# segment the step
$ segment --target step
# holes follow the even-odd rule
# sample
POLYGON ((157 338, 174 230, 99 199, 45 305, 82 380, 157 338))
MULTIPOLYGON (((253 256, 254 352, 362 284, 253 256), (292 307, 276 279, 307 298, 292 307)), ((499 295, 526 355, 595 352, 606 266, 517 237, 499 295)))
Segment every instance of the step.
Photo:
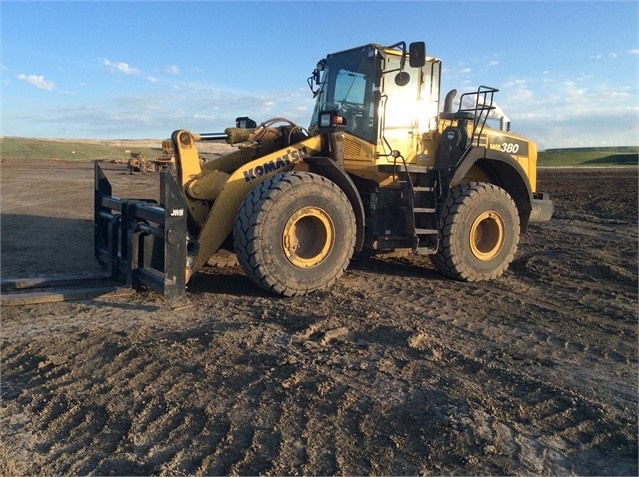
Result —
POLYGON ((418 255, 432 255, 436 253, 437 252, 437 248, 429 247, 418 247, 414 252, 418 255))
POLYGON ((436 209, 434 208, 415 207, 414 207, 413 209, 414 213, 431 213, 431 214, 436 212, 436 209))
POLYGON ((415 234, 418 235, 435 235, 439 233, 440 232, 436 229, 416 228, 415 229, 415 234))

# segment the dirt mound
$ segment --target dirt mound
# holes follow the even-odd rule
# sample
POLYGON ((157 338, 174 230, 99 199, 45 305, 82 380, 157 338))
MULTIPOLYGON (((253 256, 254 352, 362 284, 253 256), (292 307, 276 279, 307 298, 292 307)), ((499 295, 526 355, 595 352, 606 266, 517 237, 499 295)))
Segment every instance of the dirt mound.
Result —
MULTIPOLYGON (((540 188, 556 198, 556 216, 550 223, 533 225, 522 240, 514 263, 502 278, 488 283, 462 283, 441 278, 426 258, 355 260, 331 291, 290 299, 278 299, 262 292, 235 266, 196 275, 188 287, 193 307, 174 312, 155 292, 143 290, 128 296, 108 296, 76 302, 2 308, 2 386, 0 472, 5 475, 44 474, 150 475, 445 474, 530 474, 637 475, 637 168, 610 170, 540 170, 540 188)), ((57 163, 40 167, 12 161, 1 164, 2 209, 2 278, 97 270, 92 254, 92 166, 57 163)), ((112 165, 108 172, 116 195, 145 197, 157 194, 156 175, 129 175, 112 165)))

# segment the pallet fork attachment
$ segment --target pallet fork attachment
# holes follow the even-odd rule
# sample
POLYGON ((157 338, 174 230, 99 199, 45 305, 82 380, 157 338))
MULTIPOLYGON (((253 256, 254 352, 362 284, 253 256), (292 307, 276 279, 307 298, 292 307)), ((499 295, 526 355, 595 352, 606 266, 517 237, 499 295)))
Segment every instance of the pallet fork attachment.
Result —
POLYGON ((160 203, 152 199, 140 199, 120 198, 112 195, 112 187, 100 166, 96 161, 94 172, 94 250, 96 259, 107 268, 109 275, 114 279, 122 280, 127 287, 138 288, 143 285, 163 294, 173 308, 188 306, 189 302, 186 293, 187 217, 187 211, 181 188, 168 170, 162 171, 160 185, 160 203))

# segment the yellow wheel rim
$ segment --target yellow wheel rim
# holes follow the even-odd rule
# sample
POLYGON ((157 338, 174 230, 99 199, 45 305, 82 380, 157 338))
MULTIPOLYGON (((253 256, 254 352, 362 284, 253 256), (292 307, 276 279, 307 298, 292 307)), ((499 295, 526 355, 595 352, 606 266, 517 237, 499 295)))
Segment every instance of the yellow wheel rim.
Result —
POLYGON ((505 241, 505 224, 503 218, 499 214, 494 211, 485 211, 476 218, 471 227, 469 240, 471 251, 476 258, 483 261, 487 261, 492 259, 497 256, 502 249, 505 241))
POLYGON ((283 233, 283 247, 288 260, 294 265, 301 268, 312 268, 322 263, 328 256, 333 247, 335 240, 335 231, 333 223, 329 215, 322 208, 311 206, 300 209, 291 216, 285 225, 283 233))

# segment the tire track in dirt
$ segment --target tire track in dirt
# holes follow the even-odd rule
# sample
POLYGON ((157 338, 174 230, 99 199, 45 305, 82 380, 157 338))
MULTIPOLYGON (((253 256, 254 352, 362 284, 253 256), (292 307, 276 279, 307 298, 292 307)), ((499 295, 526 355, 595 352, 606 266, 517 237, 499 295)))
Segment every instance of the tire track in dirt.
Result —
MULTIPOLYGON (((377 269, 369 275, 367 271, 354 283, 365 285, 361 292, 370 291, 370 296, 398 296, 388 307, 391 316, 401 316, 407 310, 418 315, 428 336, 435 337, 430 344, 422 347, 430 357, 436 356, 442 369, 452 366, 451 375, 474 375, 481 369, 482 382, 495 382, 498 389, 512 389, 512 382, 527 392, 519 397, 521 414, 535 416, 544 408, 547 417, 520 423, 518 430, 503 422, 488 426, 499 446, 490 443, 484 444, 490 449, 502 447, 500 454, 511 448, 508 454, 526 462, 526 456, 532 459, 527 467, 535 472, 556 472, 563 468, 568 460, 564 450, 575 444, 559 435, 557 443, 541 444, 538 437, 526 430, 526 426, 555 429, 572 438, 577 434, 581 441, 615 449, 618 441, 626 443, 626 450, 632 445, 632 439, 617 430, 608 438, 594 442, 603 414, 610 413, 630 426, 632 421, 624 413, 635 405, 633 389, 619 383, 620 376, 625 383, 636 382, 636 369, 626 370, 609 381, 604 374, 593 374, 590 379, 593 392, 579 399, 577 390, 583 384, 584 374, 572 375, 571 363, 590 363, 586 369, 610 370, 610 361, 624 365, 630 364, 634 350, 629 345, 621 352, 608 352, 589 343, 597 340, 588 329, 588 342, 568 330, 562 339, 561 324, 571 320, 563 312, 575 310, 560 299, 547 298, 540 307, 538 295, 531 297, 517 291, 517 279, 501 280, 490 286, 482 285, 480 293, 478 287, 472 284, 451 285, 468 290, 463 301, 466 309, 456 302, 457 293, 443 296, 432 283, 419 283, 408 292, 404 292, 404 282, 413 271, 410 266, 405 272, 393 274, 384 282, 377 278, 377 269), (467 300, 475 294, 483 301, 499 303, 510 309, 517 308, 518 302, 528 313, 538 307, 531 320, 496 323, 483 314, 472 319, 472 304, 467 300), (560 325, 546 333, 540 332, 538 318, 560 325), (600 405, 602 391, 615 403, 617 409, 600 405), (534 400, 527 406, 531 391, 538 391, 539 403, 534 400), (424 313, 423 304, 427 300, 432 311, 424 313), (423 290, 422 294, 415 294, 415 289, 423 290), (463 363, 461 369, 453 365, 463 363), (384 290, 388 281, 393 282, 384 290), (543 460, 545 467, 538 467, 543 460)), ((491 401, 491 392, 479 391, 482 401, 491 401)), ((467 389, 460 397, 478 395, 478 389, 467 389)), ((592 300, 594 318, 603 310, 592 300)), ((500 407, 503 413, 503 406, 499 402, 490 405, 500 407)), ((513 422, 517 422, 517 413, 513 413, 513 422)), ((475 428, 482 428, 481 423, 475 423, 475 428)), ((466 387, 470 381, 464 381, 461 386, 466 387)), ((597 459, 593 457, 592 464, 597 465, 597 459)), ((611 344, 609 338, 602 346, 611 344)), ((518 471, 507 468, 507 473, 518 471)), ((461 385, 455 383, 454 390, 461 385)), ((609 330, 600 334, 606 336, 609 330)))
POLYGON ((41 424, 34 426, 29 444, 33 451, 31 464, 42 464, 41 456, 46 455, 48 460, 54 463, 52 473, 84 475, 100 467, 102 461, 108 459, 110 455, 119 453, 126 445, 127 423, 120 418, 127 405, 109 403, 99 404, 88 402, 85 396, 72 396, 57 392, 49 394, 35 394, 23 412, 36 416, 41 424), (98 443, 100 451, 96 453, 85 452, 98 443), (74 456, 73 460, 63 460, 69 456, 74 456))
MULTIPOLYGON (((498 353, 502 346, 473 326, 461 327, 463 309, 453 302, 447 322, 438 323, 435 316, 419 315, 419 310, 401 299, 389 307, 369 297, 345 300, 344 296, 357 296, 360 280, 346 281, 332 296, 338 303, 328 316, 318 317, 293 306, 288 319, 284 303, 269 310, 281 320, 207 323, 193 326, 178 320, 177 329, 139 330, 131 352, 117 336, 105 344, 106 333, 83 335, 76 355, 82 355, 83 372, 72 371, 84 391, 73 404, 60 404, 39 415, 33 407, 25 409, 53 423, 38 430, 49 437, 37 449, 51 463, 59 461, 62 453, 50 443, 76 439, 86 448, 61 447, 75 464, 58 469, 100 473, 126 466, 137 473, 280 474, 293 470, 316 474, 352 473, 414 474, 430 469, 427 464, 418 464, 426 449, 437 473, 453 473, 459 465, 489 473, 517 473, 525 469, 542 473, 565 470, 576 432, 587 445, 606 448, 624 442, 618 430, 609 425, 608 441, 591 436, 601 423, 599 417, 583 410, 576 395, 561 396, 565 389, 554 387, 523 372, 510 370, 512 362, 498 353), (120 395, 131 394, 131 408, 118 416, 126 424, 116 435, 128 445, 114 448, 109 459, 83 461, 80 454, 88 448, 114 447, 115 437, 81 423, 97 411, 89 399, 99 387, 87 386, 87 377, 101 368, 103 377, 112 375, 105 390, 120 382, 120 395), (370 310, 358 320, 343 314, 344 308, 370 310), (487 451, 481 462, 467 453, 468 445, 487 451), (143 390, 158 385, 166 391, 162 396, 143 390), (553 434, 536 435, 536 426, 552 428, 553 434), (234 351, 232 361, 221 359, 234 351), (239 347, 248 351, 237 355, 239 347)), ((26 360, 33 371, 46 359, 46 343, 32 348, 33 358, 26 360)), ((67 377, 57 391, 64 395, 75 386, 67 377)), ((100 411, 114 421, 116 414, 102 407, 100 411)), ((433 296, 433 289, 424 288, 422 299, 433 296)))
POLYGON ((215 462, 212 468, 206 470, 206 474, 243 474, 247 472, 257 474, 263 472, 268 464, 258 458, 260 446, 256 442, 256 435, 259 431, 258 423, 261 414, 270 415, 272 414, 263 408, 271 408, 260 403, 264 390, 264 385, 259 377, 249 375, 242 389, 233 389, 235 399, 229 402, 223 413, 228 419, 228 431, 214 451, 215 462), (252 423, 248 426, 244 425, 247 421, 252 423))
MULTIPOLYGON (((516 342, 521 342, 521 349, 533 348, 531 354, 543 359, 555 354, 558 360, 578 361, 589 358, 594 364, 608 360, 628 364, 636 360, 636 347, 618 341, 613 343, 610 338, 610 328, 633 337, 637 337, 636 320, 637 280, 632 262, 620 263, 601 263, 597 258, 600 252, 594 247, 584 255, 568 251, 539 254, 529 253, 527 258, 516 260, 512 279, 495 281, 485 298, 508 308, 526 309, 526 314, 504 324, 493 324, 483 331, 496 340, 500 335, 510 336, 510 330, 519 335, 516 342), (553 322, 553 330, 547 334, 531 330, 539 329, 539 322, 549 321, 553 322), (530 260, 543 258, 542 265, 530 274, 530 260), (538 285, 534 294, 530 294, 531 284, 538 285), (582 334, 588 334, 588 343, 583 343, 582 334), (591 323, 597 324, 594 330, 591 323)), ((416 297, 413 291, 403 291, 401 283, 391 289, 402 298, 404 303, 413 303, 417 309, 426 300, 432 299, 426 296, 416 297)), ((454 305, 434 302, 432 308, 446 312, 450 308, 460 309, 454 305)), ((470 295, 476 292, 484 295, 485 287, 465 287, 470 295)), ((636 240, 627 242, 635 245, 629 252, 636 257, 636 240)), ((466 327, 481 326, 481 319, 475 324, 467 320, 466 327)), ((636 239, 636 229, 631 236, 636 239)))
MULTIPOLYGON (((578 362, 587 360, 596 366, 599 362, 610 361, 626 364, 633 362, 635 351, 629 344, 617 343, 611 349, 605 319, 598 330, 587 329, 588 343, 578 338, 582 335, 574 326, 566 328, 564 324, 572 322, 574 311, 578 306, 583 309, 583 302, 571 304, 569 297, 580 296, 574 293, 557 297, 554 291, 546 295, 538 293, 529 297, 517 290, 526 286, 521 277, 494 283, 489 293, 483 286, 479 294, 482 300, 493 301, 509 308, 525 307, 527 314, 509 322, 496 322, 483 315, 469 320, 468 312, 463 310, 463 305, 454 297, 438 300, 430 284, 424 283, 425 293, 416 295, 414 291, 404 292, 400 280, 388 290, 400 298, 401 307, 419 312, 426 299, 432 304, 431 318, 436 318, 436 322, 429 325, 437 327, 444 336, 452 334, 454 328, 460 328, 462 334, 468 332, 478 334, 481 340, 487 338, 496 344, 495 350, 526 350, 525 356, 518 356, 521 351, 514 353, 513 359, 547 364, 549 359, 561 362, 578 362), (538 325, 540 321, 551 322, 554 328, 546 333, 539 331, 538 325)), ((636 336, 636 327, 630 315, 628 321, 616 319, 609 322, 616 327, 636 336)), ((602 322, 600 300, 592 300, 592 318, 602 322)), ((479 288, 472 284, 459 285, 468 290, 466 297, 473 295, 479 288)), ((365 282, 374 289, 376 278, 372 275, 366 277, 365 282)), ((625 314, 633 304, 629 299, 621 308, 625 314)), ((618 316, 615 309, 611 311, 608 303, 606 312, 618 316)), ((374 290, 375 294, 382 294, 384 290, 374 290)), ((459 335, 458 339, 461 343, 465 338, 459 335)), ((427 316, 422 312, 420 318, 427 316)), ((469 303, 465 298, 462 303, 469 303)))
POLYGON ((175 474, 193 473, 198 469, 199 459, 190 458, 185 454, 185 450, 194 451, 198 454, 204 455, 212 449, 206 439, 202 439, 202 435, 212 423, 204 408, 186 407, 176 403, 167 402, 160 399, 136 399, 133 432, 135 446, 134 450, 137 461, 143 464, 147 472, 159 469, 162 473, 175 474))

